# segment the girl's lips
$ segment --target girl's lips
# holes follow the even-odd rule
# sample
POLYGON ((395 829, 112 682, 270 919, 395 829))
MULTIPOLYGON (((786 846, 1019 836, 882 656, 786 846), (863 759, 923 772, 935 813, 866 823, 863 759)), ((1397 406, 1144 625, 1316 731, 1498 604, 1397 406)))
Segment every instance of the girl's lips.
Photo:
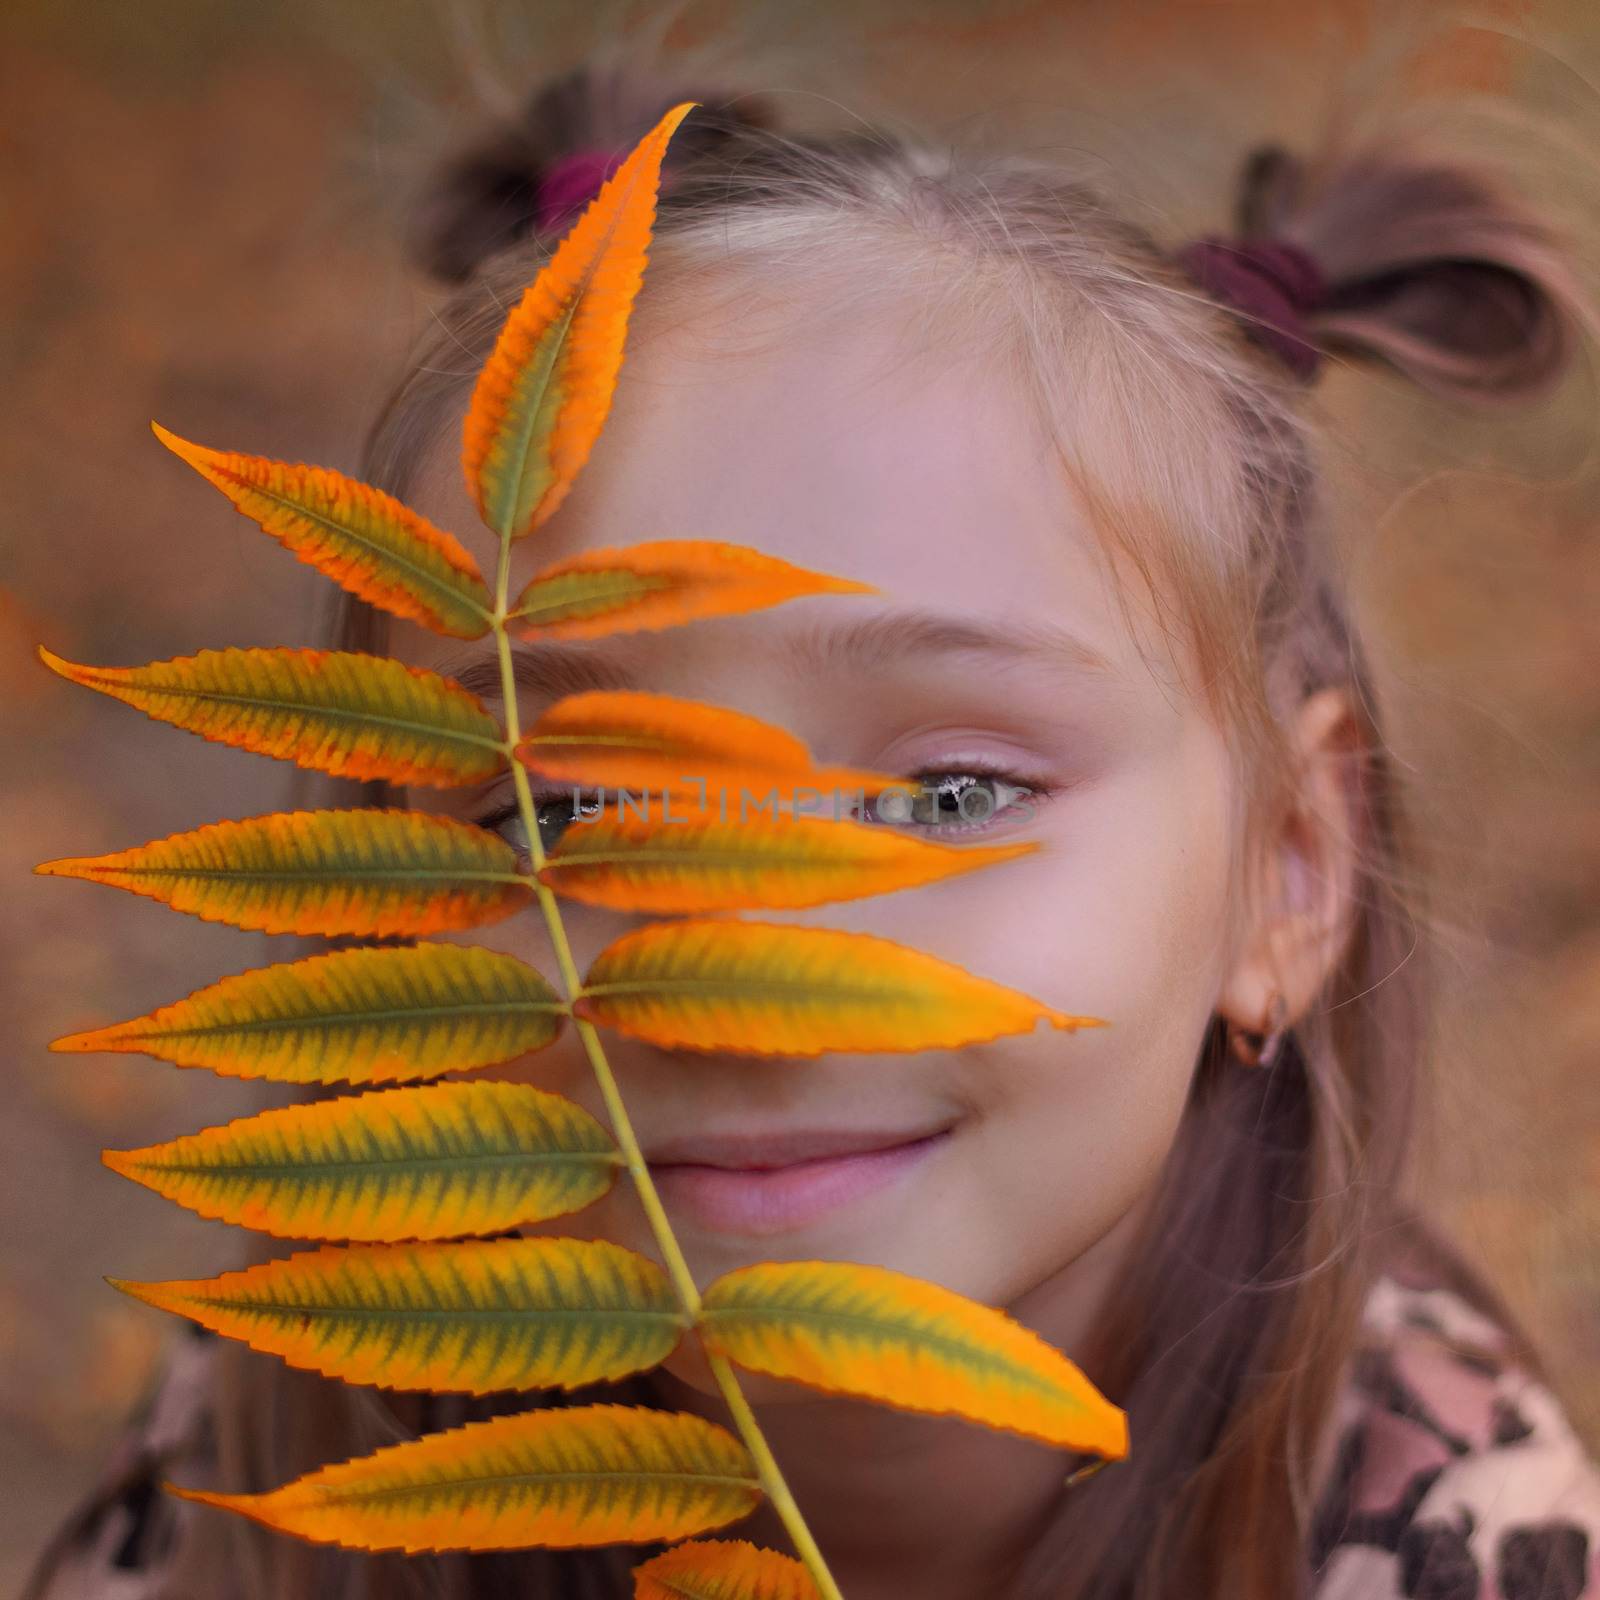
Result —
MULTIPOLYGON (((651 1160, 651 1172, 663 1199, 670 1209, 715 1232, 752 1235, 769 1234, 803 1226, 827 1212, 880 1189, 917 1166, 949 1140, 949 1128, 931 1134, 878 1143, 870 1147, 838 1149, 841 1144, 860 1144, 861 1140, 834 1140, 835 1153, 774 1160, 731 1154, 715 1161, 651 1160)), ((793 1149, 804 1149, 806 1139, 788 1141, 793 1149)))

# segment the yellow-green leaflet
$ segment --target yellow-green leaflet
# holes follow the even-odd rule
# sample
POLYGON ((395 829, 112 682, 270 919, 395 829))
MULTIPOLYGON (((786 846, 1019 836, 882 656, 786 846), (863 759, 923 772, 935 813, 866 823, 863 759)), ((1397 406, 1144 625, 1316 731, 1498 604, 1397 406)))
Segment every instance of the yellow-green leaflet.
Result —
POLYGON ((472 1392, 578 1385, 614 1378, 657 1364, 676 1346, 685 1323, 663 1271, 648 1259, 610 1243, 559 1238, 327 1247, 204 1280, 139 1283, 111 1280, 129 1294, 304 1367, 352 1382, 411 1389, 472 1392))
POLYGON ((494 1233, 581 1209, 609 1190, 622 1160, 610 1136, 589 1114, 568 1100, 523 1084, 479 1081, 404 1089, 279 1108, 149 1148, 103 1152, 106 1165, 201 1214, 286 1237, 389 1241, 494 1233))

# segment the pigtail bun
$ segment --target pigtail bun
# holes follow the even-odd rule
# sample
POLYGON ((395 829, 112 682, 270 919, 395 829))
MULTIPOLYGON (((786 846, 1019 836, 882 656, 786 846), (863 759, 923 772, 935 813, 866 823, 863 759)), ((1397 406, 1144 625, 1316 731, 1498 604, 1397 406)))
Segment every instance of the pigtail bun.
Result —
POLYGON ((1554 232, 1486 175, 1426 156, 1366 152, 1310 170, 1281 148, 1268 147, 1249 158, 1241 181, 1237 223, 1241 235, 1280 238, 1308 252, 1325 276, 1326 294, 1305 325, 1319 348, 1385 361, 1432 391, 1460 399, 1492 402, 1527 397, 1553 386, 1573 358, 1579 327, 1595 325, 1593 312, 1554 232))
POLYGON ((701 102, 682 125, 669 150, 666 172, 677 171, 711 154, 740 129, 772 126, 766 105, 745 95, 733 104, 724 92, 654 80, 634 70, 609 69, 589 62, 534 90, 516 119, 494 128, 446 161, 426 187, 413 215, 408 252, 424 272, 450 283, 464 282, 491 256, 539 230, 539 188, 546 173, 562 157, 584 150, 630 149, 667 110, 687 99, 701 102))

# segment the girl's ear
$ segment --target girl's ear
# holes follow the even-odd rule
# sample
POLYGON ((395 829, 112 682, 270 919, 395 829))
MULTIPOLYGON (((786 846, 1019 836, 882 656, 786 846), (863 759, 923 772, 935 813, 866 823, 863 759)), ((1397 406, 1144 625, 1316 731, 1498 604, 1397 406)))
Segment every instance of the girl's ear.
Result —
POLYGON ((1283 1024, 1290 1027, 1309 1008, 1342 955, 1352 924, 1353 898, 1359 852, 1358 772, 1362 746, 1359 723, 1346 690, 1327 687, 1304 700, 1291 733, 1301 776, 1296 798, 1268 852, 1262 892, 1218 998, 1216 1010, 1232 1026, 1254 1033, 1269 1033, 1275 1025, 1272 1015, 1274 993, 1284 1001, 1283 1024))

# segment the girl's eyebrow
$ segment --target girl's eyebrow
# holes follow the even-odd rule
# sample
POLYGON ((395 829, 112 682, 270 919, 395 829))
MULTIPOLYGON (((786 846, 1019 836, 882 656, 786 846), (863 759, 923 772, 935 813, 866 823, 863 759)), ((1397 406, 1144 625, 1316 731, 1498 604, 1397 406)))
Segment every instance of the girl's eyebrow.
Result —
POLYGON ((1041 620, 1008 617, 988 618, 926 610, 887 611, 837 624, 815 624, 790 636, 785 649, 793 669, 801 673, 831 669, 867 672, 889 666, 899 658, 936 655, 957 655, 986 658, 993 662, 1041 666, 1078 674, 1118 675, 1109 658, 1069 630, 1041 620))
MULTIPOLYGON (((554 698, 600 689, 625 689, 635 687, 635 674, 617 662, 571 644, 536 644, 517 646, 512 651, 513 681, 517 687, 554 698)), ((502 672, 497 653, 483 652, 444 662, 438 670, 464 688, 485 699, 502 698, 502 672)))
MULTIPOLYGON (((1038 620, 986 619, 933 611, 903 609, 834 624, 819 623, 788 633, 773 645, 789 671, 798 677, 846 672, 868 675, 910 658, 940 655, 983 659, 996 666, 1019 665, 1114 679, 1120 674, 1107 657, 1071 631, 1038 620)), ((511 656, 516 687, 554 698, 594 690, 638 688, 641 673, 628 663, 625 645, 613 656, 603 644, 532 644, 515 647, 511 656)), ((488 651, 444 663, 440 670, 468 690, 485 698, 500 698, 502 682, 498 657, 488 651)))

